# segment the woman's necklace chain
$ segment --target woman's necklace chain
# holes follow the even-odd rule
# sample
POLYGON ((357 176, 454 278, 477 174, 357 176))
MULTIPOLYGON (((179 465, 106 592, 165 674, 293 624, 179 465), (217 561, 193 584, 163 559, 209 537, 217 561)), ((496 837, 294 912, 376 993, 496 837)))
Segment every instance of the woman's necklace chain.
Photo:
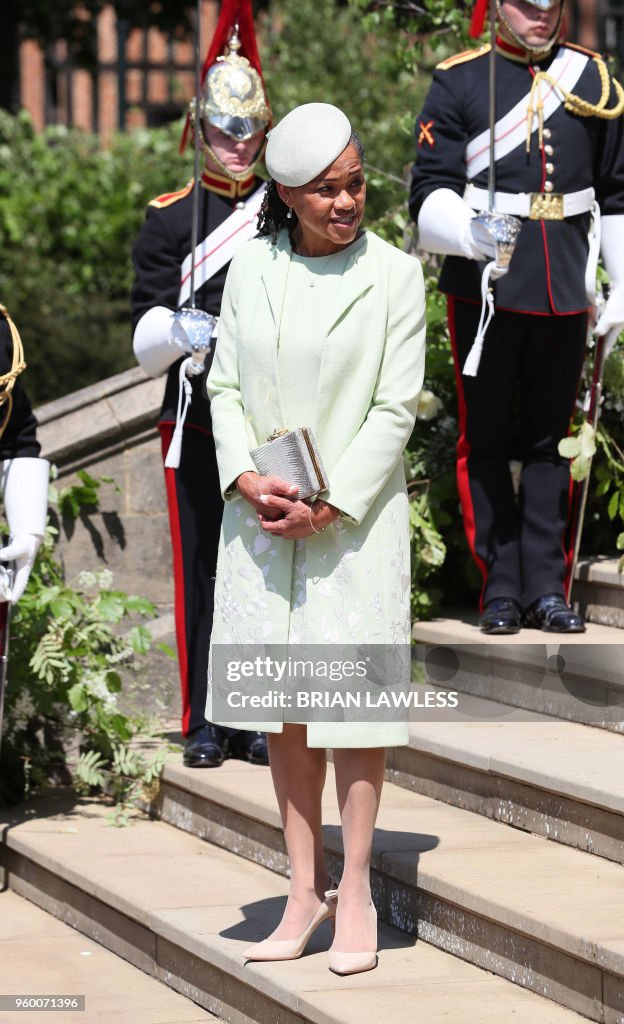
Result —
POLYGON ((329 262, 336 253, 331 253, 322 259, 315 256, 315 271, 313 272, 306 261, 311 257, 303 257, 298 253, 300 264, 304 270, 308 280, 308 284, 310 288, 314 288, 321 273, 329 263, 329 262))

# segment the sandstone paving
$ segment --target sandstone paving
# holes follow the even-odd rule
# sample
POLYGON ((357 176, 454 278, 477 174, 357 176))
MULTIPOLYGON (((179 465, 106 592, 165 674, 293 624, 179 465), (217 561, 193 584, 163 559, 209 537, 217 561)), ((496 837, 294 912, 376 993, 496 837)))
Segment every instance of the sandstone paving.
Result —
MULTIPOLYGON (((604 943, 624 938, 624 870, 622 866, 558 844, 395 786, 385 785, 374 843, 375 863, 390 876, 513 927, 526 929, 528 933, 594 963, 604 943)), ((249 765, 244 787, 247 799, 257 799, 255 817, 263 817, 264 808, 269 808, 267 818, 274 822, 274 795, 249 765)), ((324 797, 326 821, 330 827, 327 843, 333 850, 339 846, 336 827, 339 821, 333 782, 333 769, 330 764, 324 797)), ((232 791, 233 777, 241 778, 241 767, 230 772, 226 764, 209 779, 214 797, 222 786, 226 804, 232 791)), ((624 961, 614 948, 611 954, 605 947, 599 957, 613 969, 624 974, 624 961)))
POLYGON ((211 1014, 128 963, 13 892, 0 892, 0 993, 16 995, 57 994, 78 994, 86 996, 84 1012, 0 1011, 0 1024, 110 1024, 114 1021, 120 1024, 195 1024, 216 1020, 211 1014))
MULTIPOLYGON (((479 629, 475 618, 471 613, 460 618, 440 618, 415 624, 413 633, 417 641, 444 645, 459 644, 516 646, 552 643, 544 640, 544 634, 536 630, 523 629, 519 633, 501 636, 483 634, 479 629)), ((620 644, 624 643, 622 630, 597 623, 589 622, 585 633, 567 634, 563 642, 567 645, 580 646, 595 644, 620 644)))
POLYGON ((553 791, 624 812, 624 737, 604 730, 592 729, 573 722, 558 721, 535 715, 534 720, 517 722, 460 722, 410 725, 411 744, 416 748, 461 761, 477 768, 543 787, 553 791))
MULTIPOLYGON (((519 1024, 562 1024, 570 1020, 581 1021, 585 1019, 553 1003, 543 1000, 529 1008, 521 999, 525 992, 514 986, 502 987, 509 983, 492 984, 446 981, 443 985, 422 983, 413 985, 406 983, 395 991, 402 1005, 413 1007, 411 1019, 428 1024, 499 1024, 516 1020, 519 1024)), ((373 986, 356 991, 346 986, 341 992, 314 993, 314 1001, 317 1008, 327 1014, 330 1020, 353 1020, 361 1024, 375 1024, 388 1019, 396 1019, 391 999, 386 988, 373 986)), ((301 993, 301 1009, 305 1012, 307 993, 301 993)))
MULTIPOLYGON (((563 1022, 581 1019, 572 1013, 392 928, 380 926, 380 966, 377 971, 351 978, 340 978, 328 972, 325 952, 329 939, 328 929, 315 935, 310 954, 299 961, 279 964, 243 964, 244 948, 270 931, 279 916, 288 884, 284 878, 164 824, 136 817, 128 829, 110 829, 105 822, 105 809, 95 805, 81 806, 72 814, 25 822, 10 829, 8 840, 14 846, 20 832, 23 852, 31 843, 31 855, 37 860, 45 854, 47 866, 62 875, 82 876, 85 889, 97 892, 101 900, 140 921, 158 936, 272 998, 315 1022, 366 1022, 373 1006, 390 1008, 397 1021, 413 1021, 416 1008, 427 1005, 427 1024, 460 1018, 460 1007, 473 1006, 475 1020, 488 1024, 497 1006, 499 1014, 514 1013, 525 1022, 563 1022), (440 1004, 433 993, 437 985, 444 994, 440 1004), (354 995, 362 992, 371 993, 369 1003, 354 995), (73 821, 77 831, 67 832, 67 821, 73 821), (108 878, 103 874, 108 861, 108 878), (48 829, 36 828, 44 822, 48 829)), ((244 778, 239 768, 232 771, 244 778)))

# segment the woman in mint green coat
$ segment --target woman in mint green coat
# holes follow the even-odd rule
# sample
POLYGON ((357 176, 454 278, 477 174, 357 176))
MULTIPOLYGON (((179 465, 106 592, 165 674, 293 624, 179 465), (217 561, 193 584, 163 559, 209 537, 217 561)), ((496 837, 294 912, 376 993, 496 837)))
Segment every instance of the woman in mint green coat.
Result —
MULTIPOLYGON (((243 645, 321 644, 328 658, 348 645, 380 645, 404 655, 410 644, 410 582, 408 512, 402 454, 413 427, 424 362, 424 289, 420 263, 360 227, 366 201, 361 145, 344 114, 328 104, 308 104, 291 111, 269 135, 266 159, 272 177, 260 220, 260 237, 242 246, 233 259, 224 291, 216 354, 208 382, 214 435, 225 507, 217 573, 212 645, 214 669, 217 650, 235 650, 243 645), (299 499, 289 480, 259 476, 249 453, 278 428, 305 426, 312 428, 329 478, 329 490, 311 504, 299 499)), ((336 893, 322 899, 328 880, 322 852, 320 801, 325 775, 326 747, 333 747, 345 851, 345 867, 337 898, 336 938, 330 954, 330 968, 344 974, 376 966, 374 909, 370 899, 369 864, 373 830, 383 779, 386 746, 407 743, 407 721, 308 722, 256 721, 247 710, 235 726, 268 731, 271 767, 291 862, 291 890, 284 917, 272 936, 249 951, 249 959, 287 959, 300 955, 312 929, 336 912, 336 893)), ((211 680, 207 716, 215 721, 211 680)), ((403 673, 409 659, 397 658, 403 673)))

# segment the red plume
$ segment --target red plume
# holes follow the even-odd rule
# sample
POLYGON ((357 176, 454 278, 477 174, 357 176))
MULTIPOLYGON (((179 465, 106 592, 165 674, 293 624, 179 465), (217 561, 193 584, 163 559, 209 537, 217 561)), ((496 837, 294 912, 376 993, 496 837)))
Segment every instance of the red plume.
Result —
MULTIPOLYGON (((241 45, 239 52, 241 56, 245 57, 259 74, 264 84, 254 25, 251 0, 222 0, 220 14, 201 72, 201 83, 203 84, 208 70, 225 51, 233 28, 238 24, 238 33, 241 45)), ((180 144, 181 154, 186 146, 190 130, 190 117, 187 113, 186 120, 180 144)))
POLYGON ((489 0, 476 0, 475 6, 473 10, 469 33, 471 38, 477 38, 481 36, 484 30, 486 17, 489 5, 489 0))

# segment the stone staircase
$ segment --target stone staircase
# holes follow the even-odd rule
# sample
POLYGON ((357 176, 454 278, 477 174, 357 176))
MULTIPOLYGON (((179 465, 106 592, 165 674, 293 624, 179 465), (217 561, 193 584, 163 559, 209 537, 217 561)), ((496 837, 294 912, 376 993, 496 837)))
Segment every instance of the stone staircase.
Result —
POLYGON ((577 565, 572 597, 588 620, 613 627, 624 628, 624 574, 618 572, 618 558, 598 557, 590 559, 581 559, 577 565))
MULTIPOLYGON (((328 931, 319 930, 301 961, 243 966, 243 949, 269 932, 279 918, 287 888, 287 863, 269 771, 232 761, 213 771, 184 770, 179 753, 171 755, 150 818, 137 813, 128 829, 111 828, 103 806, 60 794, 4 817, 0 845, 0 920, 7 921, 23 897, 109 951, 109 990, 68 967, 55 989, 74 992, 79 979, 87 991, 86 1024, 107 1024, 116 1017, 142 1024, 136 1001, 126 1013, 121 968, 140 970, 193 1004, 163 1002, 162 1013, 144 1017, 152 1024, 205 1019, 209 1013, 235 1024, 369 1024, 391 1016, 394 1024, 502 1024, 569 1024, 586 1019, 606 1024, 624 1024, 624 631, 624 589, 613 560, 578 564, 575 598, 592 621, 586 634, 565 642, 531 630, 506 638, 483 638, 472 614, 415 626, 415 666, 422 690, 454 689, 462 698, 454 717, 414 720, 409 745, 389 752, 386 784, 374 844, 373 889, 379 914, 380 966, 367 974, 341 979, 327 971, 328 931)), ((41 415, 44 443, 67 479, 77 467, 110 474, 124 484, 124 496, 64 540, 67 565, 84 565, 87 540, 96 531, 120 587, 141 589, 125 550, 128 541, 138 545, 142 572, 164 612, 170 599, 157 439, 151 427, 159 395, 138 369, 78 394, 70 408, 55 402, 41 415), (75 418, 75 436, 83 438, 78 456, 63 448, 68 414, 75 418)), ((339 822, 330 765, 324 808, 326 853, 335 874, 341 873, 339 822)), ((37 976, 7 970, 0 951, 1 991, 12 992, 20 977, 33 988, 37 976)), ((46 963, 50 947, 33 931, 28 949, 30 961, 46 963)), ((0 1009, 0 1024, 14 1020, 0 1009)), ((171 626, 160 623, 161 640, 171 626)))
MULTIPOLYGON (((0 854, 9 887, 219 1017, 234 1022, 368 1022, 390 1012, 399 1024, 418 1018, 429 1023, 470 1020, 478 1024, 511 1019, 527 1024, 587 1019, 612 1024, 624 1023, 624 746, 619 733, 469 695, 462 721, 412 723, 411 745, 390 752, 387 778, 374 844, 373 889, 380 920, 380 961, 377 971, 344 980, 328 973, 324 951, 330 938, 320 930, 302 961, 243 966, 242 950, 271 930, 279 916, 287 886, 287 862, 268 770, 230 761, 216 771, 183 769, 179 754, 171 756, 150 820, 138 817, 128 830, 107 827, 102 806, 57 798, 6 822, 0 854)), ((326 853, 335 874, 340 874, 341 850, 331 765, 324 806, 326 853)))

